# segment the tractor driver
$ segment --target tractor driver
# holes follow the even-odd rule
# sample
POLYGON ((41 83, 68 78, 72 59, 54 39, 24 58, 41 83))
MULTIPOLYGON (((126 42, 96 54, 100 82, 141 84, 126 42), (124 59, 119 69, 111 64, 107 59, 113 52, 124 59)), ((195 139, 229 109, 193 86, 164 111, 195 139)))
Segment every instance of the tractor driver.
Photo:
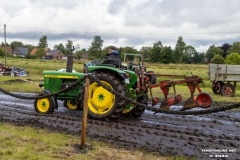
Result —
POLYGON ((104 62, 103 60, 103 64, 111 64, 115 66, 116 67, 120 67, 121 65, 121 60, 119 54, 119 53, 116 49, 112 47, 113 48, 110 48, 108 53, 107 53, 104 62))
POLYGON ((110 48, 109 51, 110 52, 106 55, 119 55, 119 53, 115 48, 110 48))

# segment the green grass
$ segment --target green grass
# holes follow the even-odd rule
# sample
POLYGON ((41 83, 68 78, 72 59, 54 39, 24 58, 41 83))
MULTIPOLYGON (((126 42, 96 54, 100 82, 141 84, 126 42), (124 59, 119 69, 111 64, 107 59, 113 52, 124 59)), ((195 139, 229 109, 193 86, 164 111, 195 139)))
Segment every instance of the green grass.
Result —
POLYGON ((111 145, 101 142, 87 140, 87 148, 84 150, 80 150, 80 136, 74 135, 56 133, 41 129, 37 129, 25 126, 23 127, 16 126, 9 124, 0 123, 0 160, 27 160, 25 159, 34 160, 60 160, 64 159, 75 160, 111 160, 113 159, 118 160, 143 160, 147 159, 156 160, 161 160, 174 159, 174 157, 161 156, 156 153, 149 153, 145 151, 135 150, 130 150, 122 148, 117 148, 111 145))

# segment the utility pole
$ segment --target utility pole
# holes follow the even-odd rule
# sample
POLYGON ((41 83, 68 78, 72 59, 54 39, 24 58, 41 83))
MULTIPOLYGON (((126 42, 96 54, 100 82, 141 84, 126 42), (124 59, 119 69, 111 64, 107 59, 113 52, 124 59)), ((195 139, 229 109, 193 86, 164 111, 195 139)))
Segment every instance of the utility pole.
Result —
POLYGON ((5 66, 7 66, 7 55, 6 42, 6 24, 4 24, 4 32, 5 46, 5 66))

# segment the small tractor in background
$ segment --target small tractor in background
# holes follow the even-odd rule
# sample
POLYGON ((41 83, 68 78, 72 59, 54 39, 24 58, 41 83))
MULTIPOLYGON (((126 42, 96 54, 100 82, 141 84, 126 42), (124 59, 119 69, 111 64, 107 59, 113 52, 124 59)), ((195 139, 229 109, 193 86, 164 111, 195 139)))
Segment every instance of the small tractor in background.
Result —
MULTIPOLYGON (((84 73, 76 73, 61 71, 43 71, 44 79, 44 90, 40 95, 44 95, 56 92, 71 85, 79 79, 83 78, 86 74, 92 74, 105 85, 122 95, 136 102, 147 105, 149 99, 148 94, 150 92, 153 107, 159 102, 159 98, 153 97, 151 89, 153 88, 160 87, 164 95, 164 99, 160 105, 160 109, 168 110, 171 105, 178 104, 182 99, 181 95, 177 95, 176 92, 175 85, 179 84, 186 83, 190 91, 190 95, 182 109, 183 110, 198 107, 207 108, 211 106, 212 100, 209 94, 202 92, 198 85, 203 80, 197 76, 184 77, 184 79, 175 81, 173 80, 167 80, 157 83, 157 76, 170 76, 168 75, 157 74, 152 71, 147 71, 143 61, 143 58, 141 54, 135 54, 125 53, 123 59, 123 63, 119 57, 108 57, 103 60, 95 60, 84 64, 83 69, 84 73), (174 97, 168 97, 170 87, 173 87, 174 91, 174 97), (200 92, 197 96, 193 95, 196 89, 200 92)), ((89 89, 88 112, 91 117, 98 119, 114 119, 122 115, 138 118, 144 113, 145 109, 144 107, 132 104, 126 101, 125 99, 113 94, 91 79, 89 89)), ((58 108, 57 100, 61 100, 64 101, 64 107, 75 110, 82 109, 84 96, 84 82, 82 82, 73 89, 55 96, 35 100, 35 110, 40 113, 51 113, 58 108)), ((184 76, 180 75, 170 75, 173 76, 184 76)))

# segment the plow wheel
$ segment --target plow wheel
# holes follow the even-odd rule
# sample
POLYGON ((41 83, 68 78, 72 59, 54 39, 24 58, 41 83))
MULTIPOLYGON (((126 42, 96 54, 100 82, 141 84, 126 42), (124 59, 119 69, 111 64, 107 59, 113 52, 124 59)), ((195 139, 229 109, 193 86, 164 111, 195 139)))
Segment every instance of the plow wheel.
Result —
MULTIPOLYGON (((144 113, 145 109, 144 107, 139 106, 135 106, 132 104, 127 104, 130 106, 128 106, 124 109, 122 114, 123 116, 127 116, 131 117, 138 118, 144 113)), ((139 103, 147 105, 148 98, 146 94, 145 96, 140 96, 142 97, 137 98, 137 102, 139 102, 139 103)))
MULTIPOLYGON (((123 111, 124 107, 125 100, 122 99, 116 96, 107 90, 105 89, 96 82, 91 81, 90 83, 89 92, 89 98, 88 102, 89 114, 91 117, 99 119, 103 118, 109 120, 114 119, 121 115, 122 111, 123 111)), ((100 72, 96 72, 95 75, 102 83, 110 88, 124 96, 126 95, 126 90, 125 92, 124 84, 117 78, 112 74, 108 73, 100 72)))
MULTIPOLYGON (((43 113, 48 114, 53 113, 54 109, 54 98, 52 97, 48 97, 46 98, 40 99, 36 99, 34 103, 34 107, 36 112, 41 113, 43 113)), ((41 96, 46 95, 51 93, 47 90, 44 90, 43 92, 38 95, 41 96)))
POLYGON ((221 89, 221 94, 222 96, 233 97, 235 94, 235 87, 231 84, 226 84, 222 86, 221 89))
POLYGON ((208 108, 210 107, 212 103, 212 99, 210 95, 207 93, 202 92, 200 93, 192 99, 193 98, 188 98, 184 105, 184 106, 181 110, 181 111, 186 110, 193 108, 199 107, 204 108, 208 108))
POLYGON ((196 103, 197 103, 199 107, 204 108, 209 108, 210 107, 212 103, 212 99, 210 95, 207 93, 201 92, 203 93, 198 94, 196 98, 196 103))

